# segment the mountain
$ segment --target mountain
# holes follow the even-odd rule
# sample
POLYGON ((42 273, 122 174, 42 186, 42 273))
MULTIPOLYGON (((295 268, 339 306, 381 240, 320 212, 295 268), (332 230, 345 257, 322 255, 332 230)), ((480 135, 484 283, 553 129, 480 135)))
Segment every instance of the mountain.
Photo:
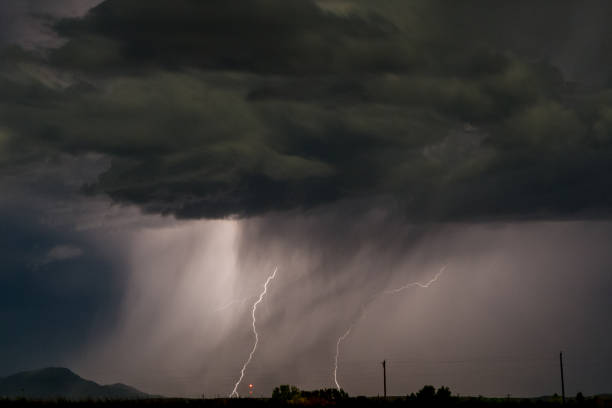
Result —
POLYGON ((112 399, 129 399, 148 398, 153 397, 136 389, 120 383, 109 385, 100 385, 92 381, 86 380, 77 375, 67 368, 51 367, 38 370, 22 372, 0 379, 0 397, 20 397, 40 399, 58 398, 75 399, 93 399, 97 398, 112 399))

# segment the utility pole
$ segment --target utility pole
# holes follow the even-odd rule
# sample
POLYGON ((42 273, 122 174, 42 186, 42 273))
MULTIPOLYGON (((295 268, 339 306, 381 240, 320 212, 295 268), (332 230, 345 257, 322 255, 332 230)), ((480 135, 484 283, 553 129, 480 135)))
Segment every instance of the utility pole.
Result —
POLYGON ((564 405, 565 403, 565 390, 564 381, 563 362, 563 355, 561 351, 559 356, 560 362, 560 372, 561 376, 562 396, 562 401, 564 405))
POLYGON ((383 360, 382 364, 383 368, 383 377, 384 393, 384 397, 386 400, 387 394, 386 377, 386 360, 383 360))

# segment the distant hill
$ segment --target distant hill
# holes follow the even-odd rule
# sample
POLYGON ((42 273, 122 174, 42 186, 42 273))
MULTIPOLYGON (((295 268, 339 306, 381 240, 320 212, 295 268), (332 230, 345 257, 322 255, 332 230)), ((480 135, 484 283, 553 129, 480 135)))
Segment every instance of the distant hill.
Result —
POLYGON ((53 367, 39 370, 22 372, 0 379, 0 397, 21 397, 37 399, 62 398, 71 399, 95 399, 99 398, 110 399, 131 399, 148 398, 152 396, 124 384, 100 385, 92 381, 86 380, 77 375, 67 368, 53 367))

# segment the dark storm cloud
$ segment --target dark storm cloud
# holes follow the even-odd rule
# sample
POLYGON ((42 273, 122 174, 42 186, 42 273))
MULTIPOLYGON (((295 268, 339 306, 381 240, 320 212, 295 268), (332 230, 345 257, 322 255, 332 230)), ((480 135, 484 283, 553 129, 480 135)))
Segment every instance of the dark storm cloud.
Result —
POLYGON ((390 48, 388 42, 395 40, 395 28, 383 18, 373 15, 366 19, 357 17, 345 18, 324 12, 311 1, 286 1, 248 0, 237 6, 220 0, 204 1, 182 0, 174 2, 170 8, 165 1, 122 1, 110 0, 91 10, 84 19, 64 20, 55 26, 59 33, 70 39, 69 43, 55 54, 55 58, 68 66, 104 71, 145 66, 156 68, 177 68, 188 66, 210 69, 224 69, 259 72, 264 74, 277 73, 294 75, 343 71, 347 64, 353 64, 358 71, 390 69, 406 65, 401 55, 381 51, 378 56, 371 55, 376 47, 390 48), (93 45, 97 52, 83 52, 93 45))
POLYGON ((94 179, 109 163, 100 156, 85 155, 76 158, 64 155, 33 164, 23 165, 18 172, 3 172, 0 186, 0 315, 5 325, 4 335, 0 337, 0 358, 3 362, 0 372, 0 376, 11 374, 17 371, 48 366, 66 365, 82 356, 86 347, 115 325, 124 294, 127 267, 125 263, 125 242, 130 240, 131 231, 145 224, 149 227, 162 225, 158 219, 146 221, 137 211, 109 206, 108 202, 83 198, 78 192, 81 185, 94 179))
POLYGON ((114 318, 117 311, 116 303, 122 294, 115 273, 120 269, 93 245, 87 234, 74 232, 71 228, 51 226, 39 220, 40 210, 26 207, 12 208, 0 204, 0 257, 2 264, 0 275, 0 315, 5 325, 5 334, 0 339, 0 358, 4 361, 0 375, 7 375, 20 370, 35 368, 42 365, 65 364, 68 357, 81 351, 83 346, 93 339, 98 331, 107 328, 114 318))
POLYGON ((4 1, 0 3, 0 45, 17 44, 32 49, 54 46, 59 44, 59 40, 55 32, 50 28, 59 18, 80 16, 93 6, 103 0, 59 0, 55 1, 35 0, 22 0, 20 1, 4 1))
MULTIPOLYGON (((612 159, 612 98, 605 87, 588 89, 567 79, 580 79, 607 55, 602 41, 590 54, 586 67, 567 67, 568 56, 581 44, 607 37, 609 29, 581 31, 572 2, 514 2, 450 4, 436 1, 391 2, 377 5, 368 2, 248 0, 235 7, 219 1, 166 3, 161 1, 109 0, 92 9, 84 18, 63 19, 54 26, 66 42, 42 62, 16 51, 7 52, 0 79, 4 92, 0 104, 0 162, 7 166, 60 152, 99 152, 113 159, 112 166, 86 191, 106 193, 119 202, 134 203, 149 211, 189 218, 245 217, 281 209, 308 208, 337 200, 385 197, 395 200, 412 219, 441 220, 540 217, 548 218, 609 216, 612 205, 612 181, 601 175, 610 174, 612 159)), ((581 19, 593 13, 586 8, 581 19)))

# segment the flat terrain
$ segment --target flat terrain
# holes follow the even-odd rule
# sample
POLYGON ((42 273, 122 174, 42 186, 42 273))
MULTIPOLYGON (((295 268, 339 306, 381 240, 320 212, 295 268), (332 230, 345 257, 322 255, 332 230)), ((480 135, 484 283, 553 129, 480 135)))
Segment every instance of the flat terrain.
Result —
POLYGON ((368 407, 381 407, 379 406, 425 408, 448 407, 465 408, 469 407, 484 408, 490 407, 503 408, 516 408, 520 407, 543 408, 563 407, 574 408, 612 408, 612 396, 597 396, 586 398, 580 402, 571 397, 564 406, 559 397, 549 397, 526 399, 510 398, 452 397, 444 401, 431 400, 427 401, 417 400, 410 397, 390 397, 386 399, 374 397, 351 397, 338 400, 329 400, 318 398, 301 398, 286 400, 268 398, 204 399, 188 399, 166 398, 119 400, 90 400, 72 401, 63 399, 45 400, 21 399, 0 399, 0 408, 34 407, 49 408, 59 407, 80 408, 90 407, 99 408, 113 408, 117 407, 134 408, 171 408, 175 407, 188 408, 210 408, 223 407, 252 408, 275 407, 308 406, 368 407))

